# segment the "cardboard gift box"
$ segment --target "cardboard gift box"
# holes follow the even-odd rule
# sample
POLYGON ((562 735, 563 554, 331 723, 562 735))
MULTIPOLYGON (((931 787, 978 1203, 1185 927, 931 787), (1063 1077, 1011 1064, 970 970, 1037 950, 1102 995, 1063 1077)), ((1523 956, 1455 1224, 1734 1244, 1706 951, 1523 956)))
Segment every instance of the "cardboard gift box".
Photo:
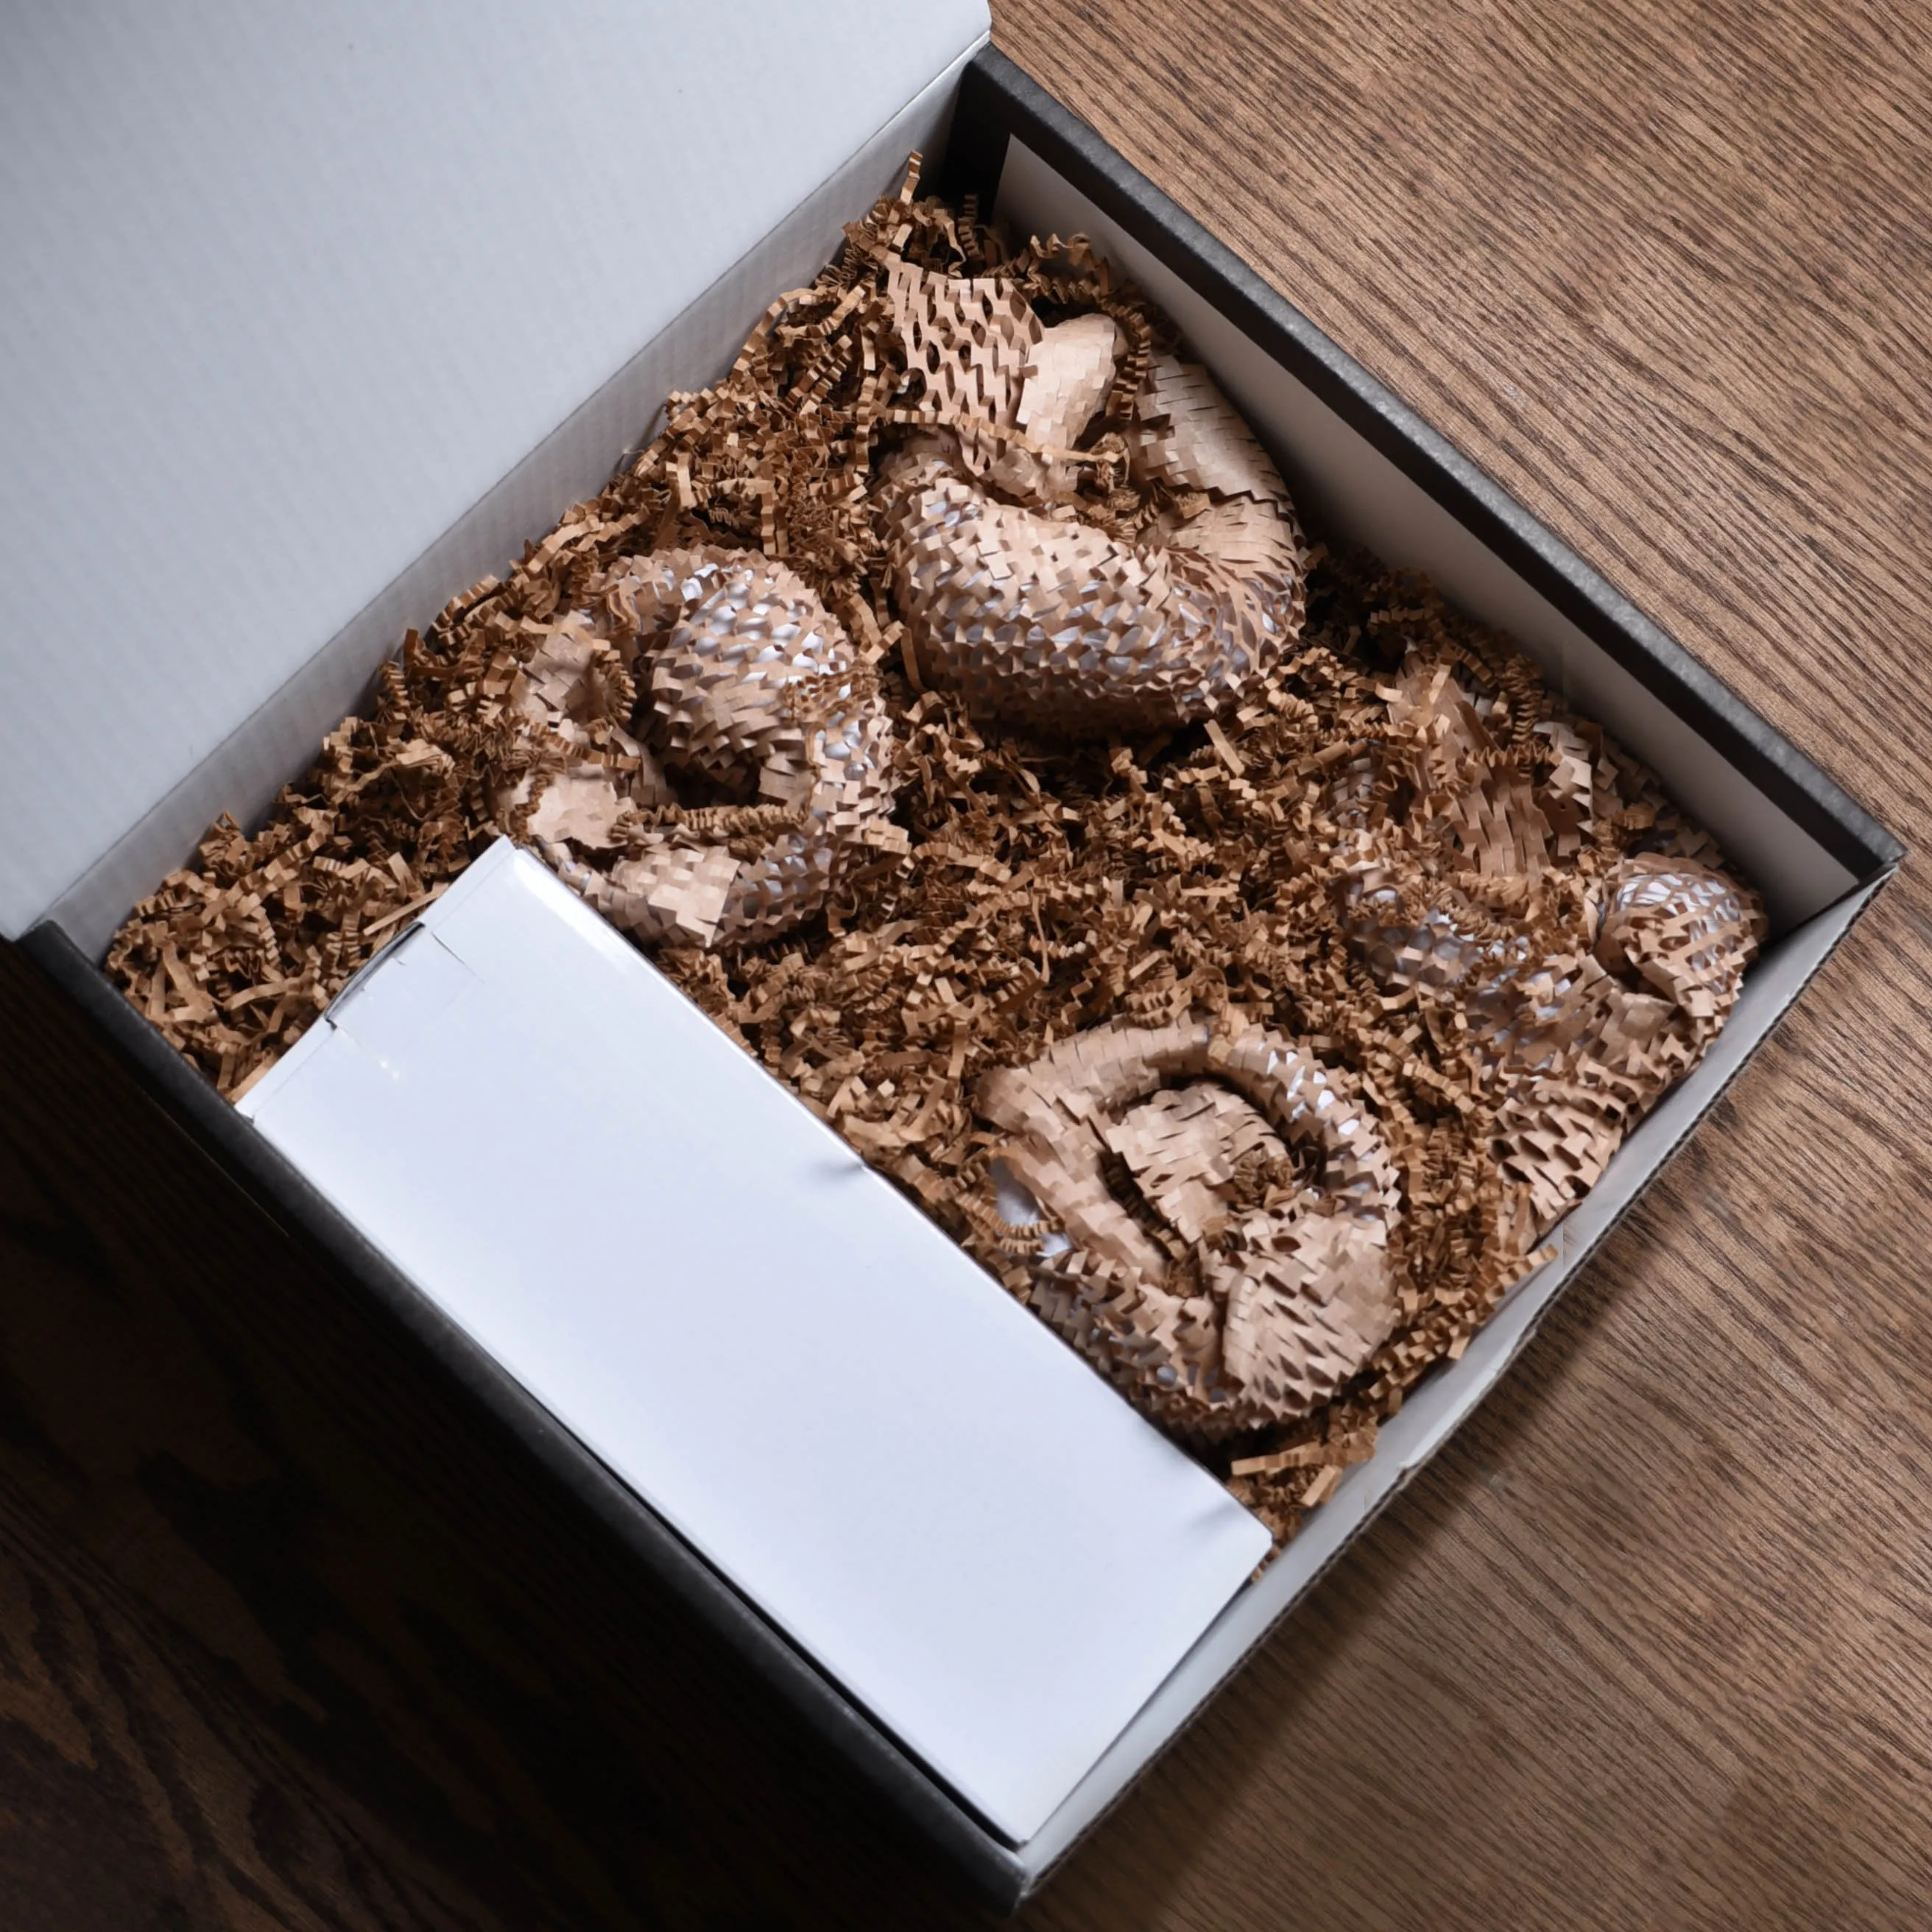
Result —
MULTIPOLYGON (((0 713, 0 926, 136 1069, 165 1112, 288 1226, 337 1256, 400 1334, 587 1502, 612 1540, 668 1579, 770 1681, 1003 1904, 1035 1888, 1471 1409, 1532 1333, 1543 1311, 1736 1075, 1903 856, 1897 843, 1806 760, 986 40, 978 1, 747 6, 719 16, 592 0, 567 13, 494 0, 456 23, 394 18, 342 0, 319 14, 224 27, 130 20, 112 43, 50 16, 22 28, 5 122, 8 259, 29 266, 9 302, 1 542, 16 584, 58 579, 56 607, 15 618, 0 713), (1762 892, 1772 918, 1739 1007, 1696 1070, 1632 1134, 1592 1192, 1559 1224, 1554 1256, 1382 1429, 1375 1455, 1352 1468, 1275 1562, 1187 1485, 1189 1466, 707 1025, 682 1034, 646 968, 532 865, 492 854, 404 944, 377 959, 243 1112, 170 1050, 98 964, 112 932, 222 812, 256 816, 304 768, 407 628, 540 535, 645 440, 665 395, 716 380, 779 291, 808 280, 908 154, 928 156, 928 178, 1023 231, 1083 232, 1161 304, 1265 442, 1319 530, 1426 573, 1456 603, 1508 634, 1714 833, 1762 892), (655 1443, 627 1434, 632 1382, 662 1390, 661 1328, 626 1330, 597 1366, 546 1352, 556 1324, 485 1306, 460 1220, 441 1220, 336 1158, 355 1137, 278 1127, 273 1110, 335 1046, 350 1107, 475 986, 539 988, 489 1036, 523 1043, 474 1094, 461 1054, 422 1076, 428 1130, 460 1108, 509 1107, 585 1135, 586 1108, 621 1130, 653 1080, 698 1103, 709 1129, 756 1142, 765 1190, 759 1214, 878 1238, 878 1270, 962 1318, 1051 1393, 1002 1425, 929 1398, 949 1385, 902 1384, 934 1330, 907 1336, 833 1404, 848 1427, 822 1429, 782 1391, 785 1371, 820 1330, 789 1333, 778 1300, 745 1324, 728 1370, 816 1457, 814 1520, 846 1526, 788 1555, 768 1517, 730 1521, 727 1489, 675 1486, 681 1460, 706 1466, 714 1403, 654 1406, 655 1443), (907 1497, 865 1489, 864 1431, 903 1428, 908 1388, 931 1412, 922 1495, 951 1494, 962 1514, 920 1546, 933 1563, 971 1558, 987 1594, 948 1624, 912 1538, 880 1526, 907 1497), (590 1100, 599 1067, 553 1028, 517 1030, 532 1000, 569 984, 641 1016, 640 1039, 684 1042, 631 1067, 626 1094, 590 1100), (1136 1474, 1142 1513, 1108 1526, 1045 1470, 1057 1431, 1136 1474), (1122 1614, 1046 1649, 990 1616, 1001 1602, 1078 1612, 1112 1591, 1122 1614), (480 923, 489 892, 509 894, 502 926, 480 923)), ((671 1136, 635 1180, 658 1214, 730 1215, 671 1136)), ((850 1268, 800 1262, 793 1285, 841 1306, 850 1268)), ((635 1298, 584 1313, 593 1339, 620 1330, 635 1298)))

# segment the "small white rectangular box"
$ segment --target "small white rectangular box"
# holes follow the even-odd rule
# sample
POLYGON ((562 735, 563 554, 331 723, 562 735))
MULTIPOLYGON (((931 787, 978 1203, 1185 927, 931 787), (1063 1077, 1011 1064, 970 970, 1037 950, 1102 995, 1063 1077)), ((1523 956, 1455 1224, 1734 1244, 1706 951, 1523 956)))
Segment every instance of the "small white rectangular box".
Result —
POLYGON ((1269 1552, 1267 1529, 1150 1424, 536 860, 501 841, 364 973, 240 1104, 260 1130, 374 1244, 918 1758, 1016 1844, 1040 1829, 1269 1552))

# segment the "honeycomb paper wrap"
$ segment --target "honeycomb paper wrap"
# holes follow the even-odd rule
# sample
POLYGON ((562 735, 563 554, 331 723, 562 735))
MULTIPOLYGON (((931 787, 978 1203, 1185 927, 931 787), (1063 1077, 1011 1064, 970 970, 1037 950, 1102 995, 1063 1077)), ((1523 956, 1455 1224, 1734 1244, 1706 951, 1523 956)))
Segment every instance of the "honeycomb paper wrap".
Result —
POLYGON ((1364 555, 1307 548, 1277 472, 1165 319, 1078 239, 1000 238, 966 208, 917 199, 916 169, 812 286, 781 296, 713 389, 673 398, 658 439, 509 569, 458 599, 386 670, 369 716, 347 721, 252 837, 226 824, 123 927, 110 964, 146 1014, 231 1094, 270 1063, 378 949, 502 832, 533 845, 758 1059, 1285 1534, 1434 1363, 1460 1353, 1627 1133, 1720 1028, 1763 927, 1758 903, 1642 768, 1562 703, 1508 644, 1364 555), (1282 1096, 1296 1070, 1357 1132, 1344 1142, 1282 1096))

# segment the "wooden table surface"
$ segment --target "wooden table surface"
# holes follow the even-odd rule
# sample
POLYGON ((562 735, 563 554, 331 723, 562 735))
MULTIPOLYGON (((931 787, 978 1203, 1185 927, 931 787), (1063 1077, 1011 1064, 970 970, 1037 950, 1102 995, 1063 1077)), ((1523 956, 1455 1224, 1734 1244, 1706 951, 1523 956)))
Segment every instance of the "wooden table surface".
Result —
MULTIPOLYGON (((1932 1562, 1925 1486, 1932 1476, 1928 868, 1916 856, 1704 1129, 1562 1304, 1508 1383, 1033 1908, 1030 1928, 1918 1927, 1932 1923, 1932 1562)), ((13 1932, 230 1927, 948 1928, 980 1924, 872 1798, 680 1619, 582 1557, 574 1526, 485 1428, 353 1335, 285 1346, 332 1286, 184 1142, 155 1142, 128 1082, 0 951, 0 1919, 13 1932)), ((1932 604, 1932 17, 1844 0, 1460 0, 1001 1, 998 40, 1918 848, 1932 842, 1927 608, 1932 604)))

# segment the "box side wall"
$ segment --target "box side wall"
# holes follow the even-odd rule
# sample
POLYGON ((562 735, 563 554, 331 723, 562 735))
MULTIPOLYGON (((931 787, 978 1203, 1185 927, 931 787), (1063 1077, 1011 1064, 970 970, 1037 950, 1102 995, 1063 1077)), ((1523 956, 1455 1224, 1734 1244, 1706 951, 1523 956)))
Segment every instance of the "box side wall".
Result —
POLYGON ((968 51, 863 142, 840 169, 813 190, 785 220, 710 287, 389 584, 64 892, 46 915, 97 958, 133 904, 188 858, 208 825, 224 812, 248 826, 258 822, 280 789, 308 770, 323 737, 362 703, 376 670, 410 626, 424 627, 450 598, 514 560, 524 544, 545 534, 565 508, 599 490, 628 452, 641 448, 660 426, 667 394, 706 386, 727 372, 746 334, 777 292, 808 282, 837 249, 844 223, 900 182, 908 152, 941 148, 968 51))

